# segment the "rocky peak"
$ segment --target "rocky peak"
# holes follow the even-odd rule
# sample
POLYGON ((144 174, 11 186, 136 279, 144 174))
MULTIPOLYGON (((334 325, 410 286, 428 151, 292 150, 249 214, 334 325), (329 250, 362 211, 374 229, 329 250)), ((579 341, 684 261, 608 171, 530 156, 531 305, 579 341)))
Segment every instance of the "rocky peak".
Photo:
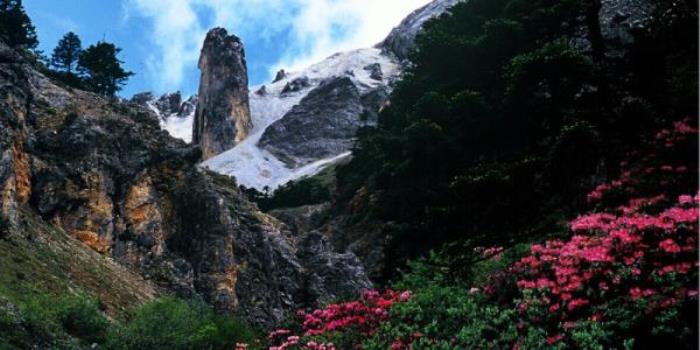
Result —
POLYGON ((198 100, 198 94, 197 96, 196 94, 191 96, 181 104, 179 109, 177 113, 177 116, 181 118, 186 117, 187 117, 194 114, 195 112, 198 100))
POLYGON ((287 74, 284 69, 282 69, 277 72, 275 77, 273 81, 273 83, 277 82, 285 78, 286 78, 287 74))
POLYGON ((259 146, 273 154, 290 168, 296 168, 327 157, 333 157, 348 151, 352 146, 357 129, 368 122, 364 117, 370 114, 367 110, 377 108, 365 106, 363 97, 349 76, 327 78, 316 88, 310 91, 302 100, 280 119, 270 125, 265 131, 260 139, 259 146))
POLYGON ((201 75, 199 90, 199 97, 196 109, 192 142, 201 146, 203 153, 203 158, 206 159, 230 149, 247 137, 252 127, 249 104, 247 68, 243 44, 239 38, 234 35, 229 35, 224 28, 214 28, 207 35, 201 53, 199 64, 201 75))
POLYGON ((150 102, 154 100, 155 98, 152 92, 148 91, 144 92, 141 92, 134 95, 133 96, 129 101, 136 104, 143 106, 145 106, 150 102))
POLYGON ((438 17, 447 11, 453 6, 464 0, 434 0, 434 1, 414 11, 392 30, 389 35, 383 42, 378 45, 383 51, 388 52, 394 55, 402 61, 407 60, 409 52, 413 49, 416 36, 420 33, 424 24, 429 20, 438 17))
POLYGON ((166 119, 172 115, 176 115, 179 117, 183 117, 187 116, 193 112, 196 105, 197 95, 193 95, 185 101, 182 101, 182 97, 180 92, 167 93, 157 98, 150 91, 135 94, 129 101, 130 102, 148 108, 157 114, 162 119, 166 119))
POLYGON ((165 94, 158 99, 155 103, 159 110, 163 111, 163 115, 169 115, 178 112, 182 103, 181 95, 179 91, 173 93, 165 94))

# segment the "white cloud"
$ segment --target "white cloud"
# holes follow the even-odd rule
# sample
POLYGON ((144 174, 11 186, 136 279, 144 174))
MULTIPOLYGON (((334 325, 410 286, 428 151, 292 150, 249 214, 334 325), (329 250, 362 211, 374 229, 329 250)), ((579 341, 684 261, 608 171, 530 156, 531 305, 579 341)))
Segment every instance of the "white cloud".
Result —
POLYGON ((270 75, 279 68, 295 70, 305 67, 339 51, 370 46, 382 40, 394 26, 413 10, 431 1, 429 0, 125 0, 124 7, 127 17, 137 15, 148 19, 153 27, 150 38, 155 49, 147 59, 148 73, 158 91, 172 90, 182 88, 187 71, 196 67, 200 47, 207 30, 215 26, 223 26, 233 33, 254 35, 255 40, 267 40, 277 34, 289 31, 294 39, 289 43, 278 63, 270 67, 270 75), (338 29, 347 35, 338 36, 338 29))

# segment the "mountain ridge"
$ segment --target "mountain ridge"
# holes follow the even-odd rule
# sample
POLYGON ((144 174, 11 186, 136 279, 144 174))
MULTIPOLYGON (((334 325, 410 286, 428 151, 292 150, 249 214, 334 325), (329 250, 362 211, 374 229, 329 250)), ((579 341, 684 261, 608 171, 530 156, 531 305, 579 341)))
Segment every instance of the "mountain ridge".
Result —
MULTIPOLYGON (((292 180, 318 173, 325 166, 348 156, 353 143, 350 137, 344 136, 339 139, 331 135, 353 135, 359 125, 373 125, 380 106, 385 102, 394 82, 399 78, 406 60, 406 53, 411 49, 416 36, 425 22, 445 12, 460 0, 436 0, 414 11, 395 27, 385 39, 374 47, 335 53, 324 60, 298 72, 278 72, 277 77, 270 83, 250 88, 249 95, 253 127, 249 135, 237 145, 203 162, 203 166, 219 173, 236 177, 239 184, 259 191, 272 190, 292 180), (320 135, 311 136, 315 131, 309 131, 309 136, 301 129, 290 132, 280 123, 291 123, 291 119, 306 120, 307 126, 313 128, 315 117, 292 113, 293 108, 301 103, 303 98, 320 86, 324 80, 344 77, 349 78, 369 104, 362 107, 362 112, 350 114, 336 121, 346 126, 331 127, 325 137, 320 135), (300 145, 282 145, 295 137, 307 138, 315 136, 318 147, 334 150, 313 155, 309 152, 298 151, 296 156, 290 156, 289 151, 300 145), (279 125, 274 133, 277 145, 270 141, 272 131, 267 129, 279 125), (282 153, 281 148, 288 149, 282 153)), ((161 125, 173 135, 187 141, 191 140, 186 135, 193 115, 173 114, 169 108, 159 108, 156 99, 152 97, 151 102, 144 102, 161 117, 161 125)), ((316 117, 329 116, 328 112, 322 112, 315 107, 311 107, 318 111, 316 117)), ((166 93, 158 101, 168 97, 166 93)))

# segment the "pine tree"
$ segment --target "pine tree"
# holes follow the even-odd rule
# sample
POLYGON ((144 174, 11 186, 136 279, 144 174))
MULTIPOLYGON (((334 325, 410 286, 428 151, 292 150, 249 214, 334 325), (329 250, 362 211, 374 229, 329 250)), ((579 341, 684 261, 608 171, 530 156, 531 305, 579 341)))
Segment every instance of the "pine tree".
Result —
POLYGON ((57 69, 71 74, 76 67, 82 50, 80 38, 73 32, 69 32, 60 40, 53 52, 51 59, 51 65, 57 69))
POLYGON ((125 71, 121 65, 123 62, 116 57, 121 50, 112 43, 100 42, 90 46, 80 54, 78 64, 78 69, 84 76, 86 88, 96 93, 108 96, 113 96, 126 82, 133 73, 129 71, 125 71))
POLYGON ((20 47, 28 49, 35 49, 38 43, 35 27, 33 26, 29 17, 26 13, 22 4, 22 0, 0 0, 0 38, 13 47, 20 47))

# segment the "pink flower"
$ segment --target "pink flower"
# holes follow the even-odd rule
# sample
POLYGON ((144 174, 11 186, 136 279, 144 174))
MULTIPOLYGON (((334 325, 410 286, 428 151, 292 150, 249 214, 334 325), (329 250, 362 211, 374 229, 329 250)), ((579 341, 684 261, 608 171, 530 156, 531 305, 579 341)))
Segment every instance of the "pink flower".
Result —
POLYGON ((642 292, 640 288, 636 287, 629 289, 630 298, 631 296, 632 300, 637 300, 641 298, 642 296, 642 292))
POLYGON ((678 202, 682 205, 692 204, 693 202, 693 197, 689 195, 682 195, 678 197, 678 202))
POLYGON ((571 301, 568 305, 568 310, 571 311, 581 306, 583 306, 589 304, 589 301, 585 299, 579 298, 571 300, 571 301))
POLYGON ((574 328, 576 326, 575 322, 569 321, 563 323, 563 328, 568 330, 574 328))
POLYGON ((550 313, 557 312, 555 311, 559 310, 560 306, 558 303, 554 303, 556 304, 551 305, 548 310, 549 310, 550 313))
POLYGON ((670 239, 666 239, 659 243, 659 247, 663 250, 668 253, 674 254, 679 253, 681 252, 681 248, 674 240, 669 238, 670 239))
POLYGON ((546 340, 547 344, 552 345, 560 341, 564 338, 564 335, 560 333, 553 336, 548 337, 546 340))
POLYGON ((391 345, 391 350, 403 350, 407 349, 407 348, 403 342, 399 339, 396 339, 391 345))

